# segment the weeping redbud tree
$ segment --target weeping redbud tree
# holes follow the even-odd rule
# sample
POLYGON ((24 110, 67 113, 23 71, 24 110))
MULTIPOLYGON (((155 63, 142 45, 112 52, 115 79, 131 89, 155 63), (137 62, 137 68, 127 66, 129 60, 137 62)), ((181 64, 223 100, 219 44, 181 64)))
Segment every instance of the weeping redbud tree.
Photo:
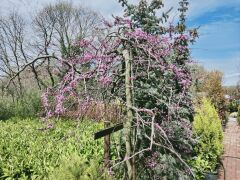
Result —
POLYGON ((121 115, 124 124, 124 128, 121 138, 125 141, 119 153, 121 157, 117 160, 112 162, 110 169, 117 177, 122 177, 127 174, 128 179, 159 179, 163 178, 172 179, 185 179, 193 178, 194 175, 186 160, 192 156, 192 147, 193 143, 191 125, 193 110, 190 92, 191 81, 192 81, 189 69, 190 60, 189 43, 193 42, 197 34, 195 30, 187 30, 185 24, 185 13, 188 4, 187 0, 182 0, 179 4, 180 17, 179 22, 175 25, 167 23, 168 13, 163 13, 161 18, 156 16, 156 10, 161 9, 163 5, 161 0, 153 0, 149 3, 145 0, 141 0, 138 5, 131 5, 125 0, 120 0, 126 12, 124 17, 115 17, 114 23, 106 22, 105 23, 108 34, 103 38, 97 37, 82 40, 74 45, 78 51, 77 55, 70 58, 62 60, 63 67, 66 63, 69 68, 64 77, 57 87, 50 88, 43 95, 43 102, 46 109, 47 116, 60 115, 66 112, 73 102, 78 103, 77 109, 81 114, 93 104, 104 105, 120 101, 118 108, 122 108, 121 115))

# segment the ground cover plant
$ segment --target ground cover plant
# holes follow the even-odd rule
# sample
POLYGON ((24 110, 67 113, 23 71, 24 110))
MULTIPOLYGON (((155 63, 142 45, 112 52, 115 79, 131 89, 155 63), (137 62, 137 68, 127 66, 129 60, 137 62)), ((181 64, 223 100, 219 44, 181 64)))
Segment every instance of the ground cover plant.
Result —
POLYGON ((50 177, 54 177, 53 179, 72 177, 74 179, 80 179, 77 177, 86 177, 83 179, 94 179, 93 175, 101 177, 102 172, 101 168, 103 151, 103 141, 101 140, 94 141, 91 134, 104 126, 100 123, 94 123, 90 121, 83 121, 78 127, 78 123, 64 120, 54 123, 53 127, 48 126, 43 126, 43 123, 38 119, 24 119, 14 118, 7 121, 0 121, 0 179, 47 179, 50 177))

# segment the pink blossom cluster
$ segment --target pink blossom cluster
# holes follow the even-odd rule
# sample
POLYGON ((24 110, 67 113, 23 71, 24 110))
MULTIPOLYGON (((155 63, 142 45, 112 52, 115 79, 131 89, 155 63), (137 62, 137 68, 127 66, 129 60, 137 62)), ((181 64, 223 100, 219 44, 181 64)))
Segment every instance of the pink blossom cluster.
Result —
POLYGON ((149 39, 147 38, 151 37, 147 32, 141 31, 143 30, 139 28, 137 29, 133 30, 135 31, 128 32, 125 34, 133 38, 140 39, 149 39))
POLYGON ((81 39, 83 40, 80 40, 78 45, 81 47, 87 47, 90 43, 91 42, 85 39, 81 39))
POLYGON ((146 160, 146 166, 150 168, 154 168, 158 165, 158 161, 157 163, 159 156, 159 152, 154 152, 151 157, 146 160))
POLYGON ((111 77, 107 76, 101 76, 99 79, 99 81, 101 84, 102 85, 105 87, 109 85, 112 81, 111 77))
POLYGON ((126 18, 116 17, 114 23, 114 25, 120 26, 118 25, 124 25, 128 27, 131 27, 132 23, 132 21, 131 20, 126 18))
POLYGON ((189 40, 189 36, 184 34, 182 34, 180 35, 176 37, 175 36, 175 41, 176 43, 180 43, 182 41, 188 41, 189 40))
POLYGON ((60 114, 64 113, 66 109, 65 109, 63 105, 64 101, 64 95, 60 94, 59 94, 56 96, 55 97, 56 104, 55 113, 59 115, 60 114))
POLYGON ((169 68, 170 66, 170 68, 175 74, 179 84, 184 88, 186 89, 187 88, 190 86, 191 86, 191 79, 190 74, 186 73, 185 70, 178 67, 174 64, 170 64, 169 68))
MULTIPOLYGON (((71 67, 65 75, 58 87, 51 95, 55 96, 54 100, 55 108, 51 111, 58 115, 66 111, 66 107, 64 107, 65 101, 72 97, 74 97, 80 102, 84 101, 88 95, 87 87, 86 83, 90 80, 98 84, 104 88, 110 87, 114 79, 119 76, 119 72, 115 69, 122 63, 123 59, 122 55, 116 52, 122 48, 123 41, 131 41, 132 48, 136 48, 139 54, 134 56, 134 66, 139 66, 152 68, 164 72, 170 69, 176 76, 177 81, 182 87, 187 88, 191 85, 191 81, 186 72, 175 64, 169 65, 163 60, 174 54, 174 46, 179 46, 176 48, 187 48, 181 44, 184 41, 188 41, 188 37, 185 35, 180 35, 173 39, 163 36, 149 34, 141 29, 132 29, 130 19, 116 18, 114 24, 114 25, 108 23, 107 26, 116 28, 123 26, 127 28, 119 28, 119 31, 111 34, 115 37, 108 36, 104 39, 99 38, 83 39, 76 43, 75 46, 82 49, 82 53, 74 57, 69 58, 66 60, 62 60, 62 62, 67 63, 71 67), (77 88, 80 83, 82 86, 81 92, 77 92, 77 88), (151 59, 151 63, 149 65, 149 59, 151 59), (87 63, 88 68, 85 67, 87 63)), ((45 92, 42 97, 43 104, 46 109, 50 108, 48 101, 48 97, 51 93, 45 92)), ((138 77, 147 75, 145 71, 137 73, 130 78, 134 80, 138 77)))
POLYGON ((47 91, 43 93, 41 97, 42 103, 45 108, 48 108, 49 106, 48 95, 49 97, 49 91, 47 88, 47 91))

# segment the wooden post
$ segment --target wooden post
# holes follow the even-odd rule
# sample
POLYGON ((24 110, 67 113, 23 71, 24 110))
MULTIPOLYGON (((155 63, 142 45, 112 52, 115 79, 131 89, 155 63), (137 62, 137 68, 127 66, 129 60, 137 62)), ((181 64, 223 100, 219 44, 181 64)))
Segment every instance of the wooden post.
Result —
MULTIPOLYGON (((109 134, 105 136, 104 137, 104 167, 107 171, 109 169, 110 163, 110 134, 109 134)), ((109 123, 108 123, 104 125, 106 126, 104 127, 109 127, 109 123)))
POLYGON ((107 135, 111 134, 112 133, 120 130, 123 129, 123 123, 118 123, 120 124, 116 124, 115 126, 104 129, 98 132, 94 133, 94 140, 104 137, 107 135))
POLYGON ((120 130, 123 129, 123 123, 120 123, 112 127, 109 127, 109 124, 104 124, 108 127, 106 128, 105 129, 95 133, 94 136, 94 138, 95 140, 100 138, 104 137, 104 168, 109 169, 110 163, 110 134, 112 133, 120 130))

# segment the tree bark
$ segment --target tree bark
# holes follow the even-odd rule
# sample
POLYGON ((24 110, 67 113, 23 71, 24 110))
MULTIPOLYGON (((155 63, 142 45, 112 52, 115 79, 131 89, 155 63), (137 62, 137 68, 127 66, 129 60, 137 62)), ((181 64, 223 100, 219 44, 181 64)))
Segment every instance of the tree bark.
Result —
POLYGON ((131 78, 131 55, 129 51, 129 50, 124 49, 126 50, 123 50, 123 55, 125 62, 125 91, 126 97, 127 113, 127 117, 125 122, 124 123, 124 133, 126 144, 126 151, 125 158, 127 159, 126 161, 128 172, 128 179, 131 180, 135 180, 136 178, 136 173, 135 171, 133 159, 128 159, 131 157, 132 153, 132 142, 131 138, 132 134, 132 124, 133 120, 132 103, 131 78))

